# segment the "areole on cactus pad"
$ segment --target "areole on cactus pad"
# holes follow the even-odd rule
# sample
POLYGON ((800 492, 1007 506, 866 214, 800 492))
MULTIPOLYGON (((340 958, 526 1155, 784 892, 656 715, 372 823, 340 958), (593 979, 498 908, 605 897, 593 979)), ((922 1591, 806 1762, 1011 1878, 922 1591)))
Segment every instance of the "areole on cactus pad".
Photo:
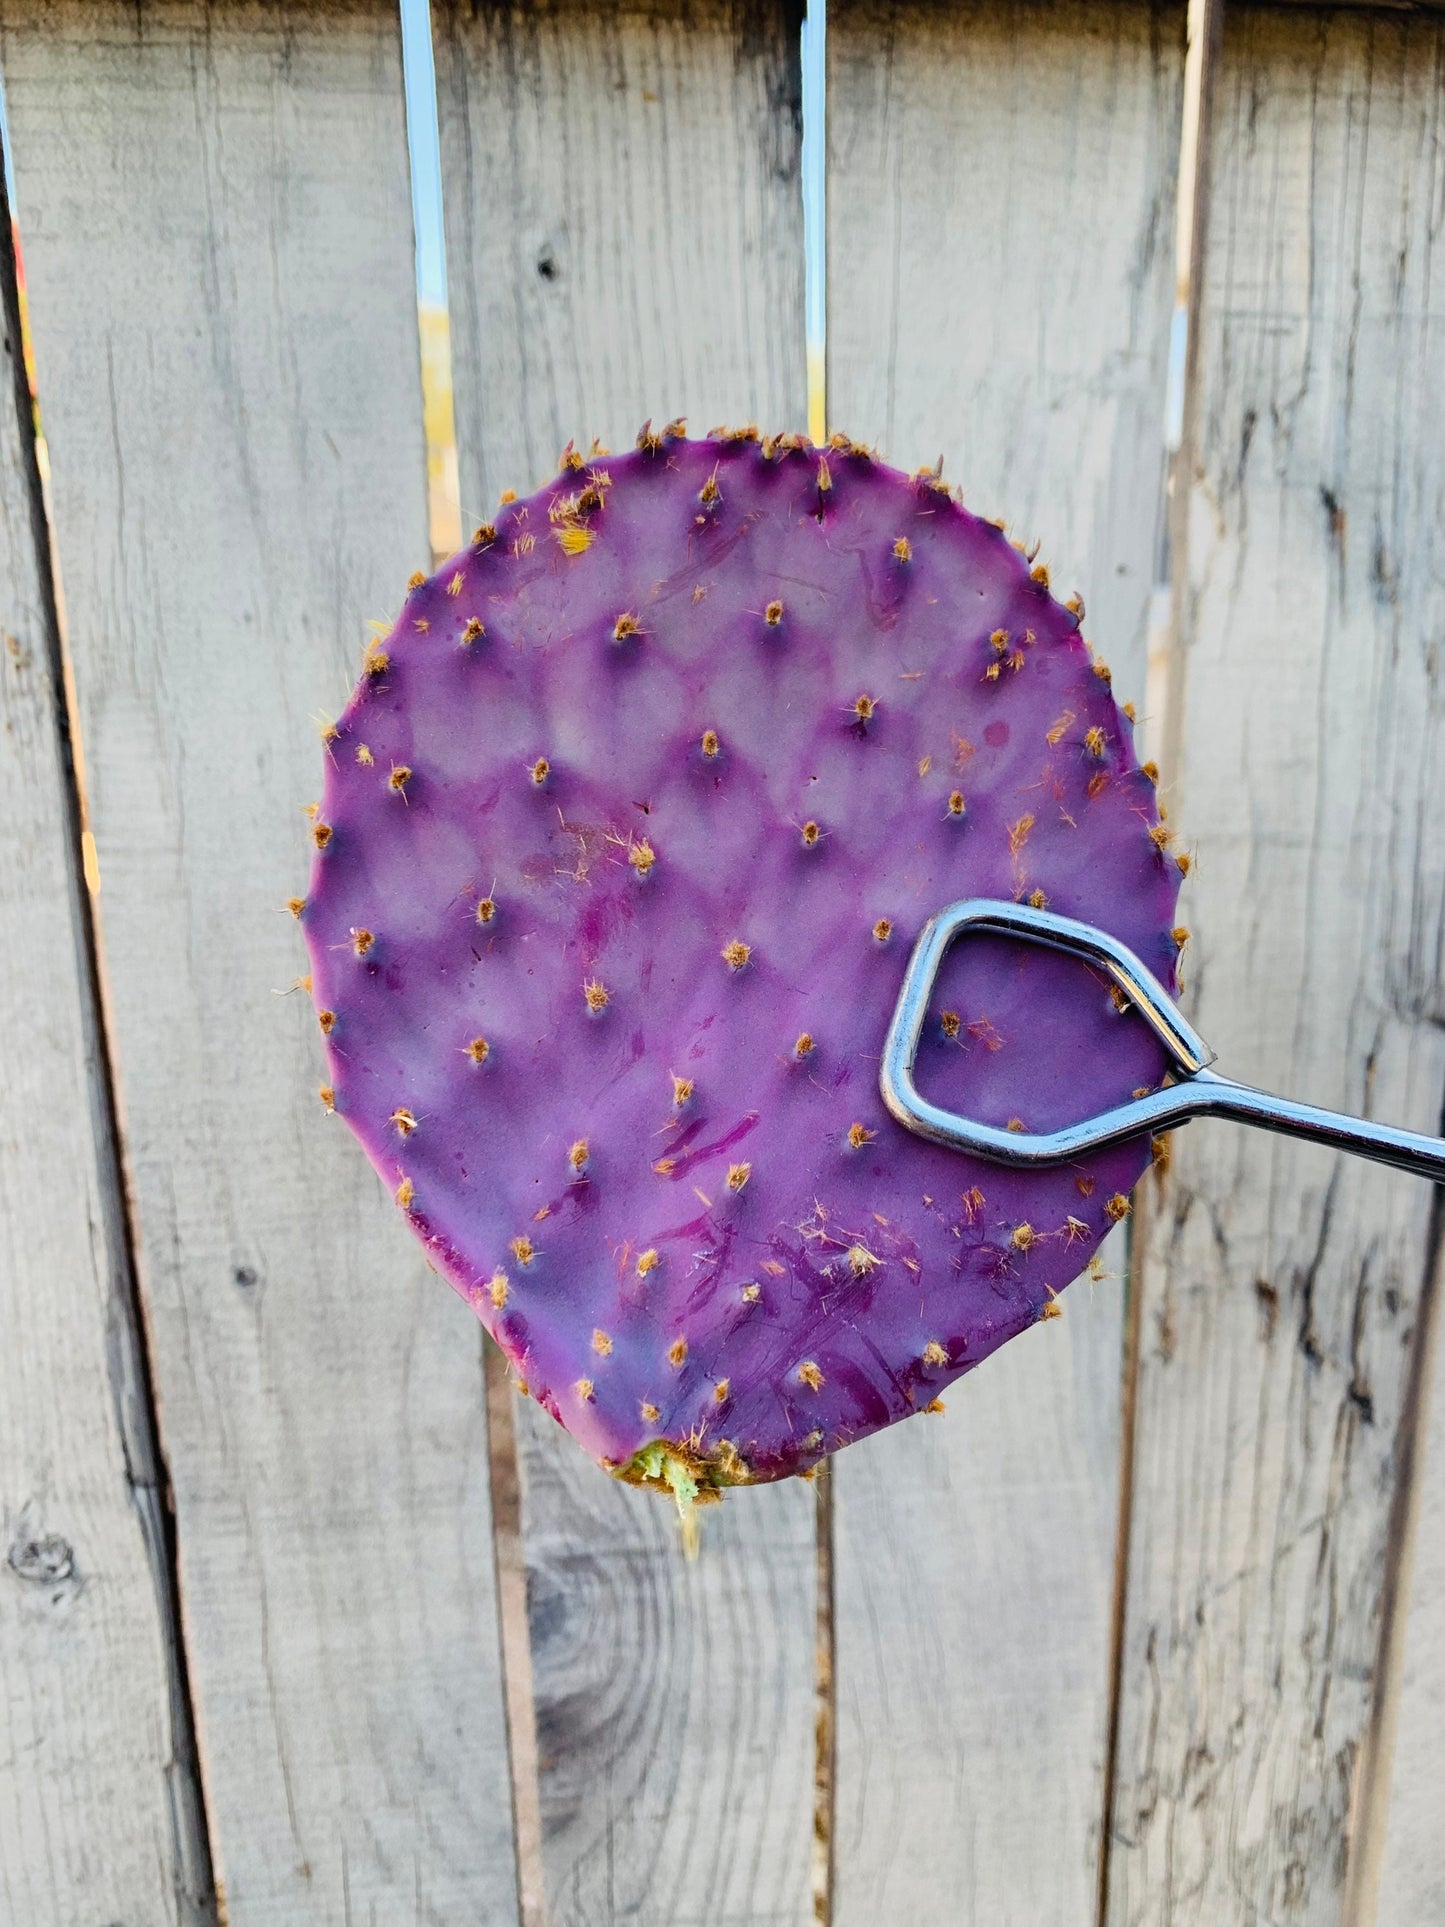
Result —
MULTIPOLYGON (((949 1383, 1057 1306, 1150 1159, 1148 1142, 1121 1144, 1081 1165, 1024 1172, 971 1161, 901 1129, 879 1101, 878 1060, 911 943, 932 912, 963 895, 1042 903, 1112 931, 1173 986, 1180 940, 1174 914, 1181 869, 1109 678, 1040 567, 929 474, 909 478, 853 444, 725 431, 689 441, 676 423, 620 457, 566 451, 560 477, 526 501, 513 500, 430 580, 418 575, 328 742, 304 924, 329 1069, 322 1100, 347 1119, 438 1269, 474 1307, 528 1389, 609 1472, 686 1495, 804 1472, 840 1446, 932 1406, 949 1383)), ((950 955, 938 978, 916 1072, 939 1102, 992 1122, 1046 1131, 1162 1081, 1162 1047, 1077 960, 985 937, 950 955)))

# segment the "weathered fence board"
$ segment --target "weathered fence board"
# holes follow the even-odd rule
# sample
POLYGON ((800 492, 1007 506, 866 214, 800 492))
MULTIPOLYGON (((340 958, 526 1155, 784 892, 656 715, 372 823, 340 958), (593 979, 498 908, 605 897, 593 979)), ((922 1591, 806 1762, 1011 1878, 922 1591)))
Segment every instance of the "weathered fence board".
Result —
POLYGON ((497 1647, 480 1336, 469 1312, 432 1276, 355 1151, 307 1092, 320 1075, 315 1024, 305 995, 273 996, 305 966, 281 898, 306 875, 305 799, 317 790, 322 752, 310 716, 345 699, 369 617, 384 614, 427 549, 416 321, 397 18, 380 0, 313 6, 5 2, 3 55, 64 582, 102 885, 103 934, 145 1306, 178 1515, 182 1593, 219 1875, 235 1925, 411 1919, 457 1923, 515 1917, 511 1814, 497 1647))
MULTIPOLYGON (((63 708, 28 398, 24 393, 7 208, 0 263, 5 295, 0 380, 0 1023, 5 1069, 0 1081, 0 1501, 0 1673, 6 1700, 0 1731, 0 1918, 65 1927, 78 1918, 190 1923, 184 1850, 173 1832, 171 1784, 178 1743, 171 1730, 161 1499, 148 1429, 133 1418, 125 1234, 104 1093, 62 728, 63 708)), ((176 1813, 193 1816, 195 1786, 175 1788, 176 1813)))
MULTIPOLYGON (((829 10, 829 421, 910 467, 947 453, 947 472, 978 512, 1011 516, 1012 533, 1041 540, 1056 583, 1087 595, 1090 633, 1114 665, 1119 695, 1142 697, 1149 607, 1162 502, 1174 180, 1179 144, 1182 21, 1172 9, 1056 1, 1003 8, 834 1, 829 10)), ((1108 1724, 1122 1357, 1122 1288, 1118 1278, 1070 1292, 1065 1318, 1021 1338, 949 1398, 946 1417, 907 1425, 840 1456, 834 1472, 838 1706, 835 1923, 843 1927, 935 1917, 991 1923, 1082 1922, 1094 1911, 1108 1724)))
MULTIPOLYGON (((1445 1838, 1441 1826, 1441 1766, 1445 1753, 1445 1522, 1445 1347, 1438 1341, 1439 1293, 1445 1286, 1441 1252, 1436 1253, 1433 1357, 1419 1361, 1431 1373, 1421 1388, 1428 1402, 1428 1422, 1420 1436, 1421 1456, 1412 1470, 1419 1484, 1409 1591, 1396 1602, 1405 1619, 1397 1694, 1397 1724, 1380 1803, 1381 1869, 1376 1917, 1383 1927, 1406 1927, 1445 1920, 1445 1838)), ((1440 1204, 1437 1200, 1436 1237, 1440 1236, 1440 1204)))
MULTIPOLYGON (((567 439, 629 447, 643 419, 689 414, 697 431, 723 421, 801 426, 805 418, 797 26, 793 8, 752 0, 613 6, 438 5, 435 23, 462 506, 467 523, 482 519, 502 488, 530 489, 551 472, 567 439)), ((704 1520, 698 1566, 682 1562, 675 1520, 656 1496, 607 1483, 550 1421, 529 1404, 518 1411, 547 1901, 553 1927, 622 1917, 666 1927, 702 1920, 799 1923, 810 1917, 815 1589, 812 1493, 801 1484, 734 1496, 704 1520)))
MULTIPOLYGON (((1192 1009, 1229 1070, 1272 1088, 1436 1131, 1445 1083, 1442 977, 1445 853, 1440 522, 1445 460, 1427 401, 1445 391, 1445 258, 1439 246, 1445 45, 1438 22, 1243 12, 1227 17, 1216 90, 1187 564, 1177 675, 1184 676, 1178 813, 1199 858, 1186 900, 1198 950, 1192 1009)), ((1420 1182, 1278 1139, 1201 1123, 1182 1137, 1142 1263, 1138 1421, 1108 1918, 1115 1923, 1340 1922, 1350 1867, 1354 1797, 1374 1682, 1402 1401, 1425 1266, 1432 1193, 1420 1182)))

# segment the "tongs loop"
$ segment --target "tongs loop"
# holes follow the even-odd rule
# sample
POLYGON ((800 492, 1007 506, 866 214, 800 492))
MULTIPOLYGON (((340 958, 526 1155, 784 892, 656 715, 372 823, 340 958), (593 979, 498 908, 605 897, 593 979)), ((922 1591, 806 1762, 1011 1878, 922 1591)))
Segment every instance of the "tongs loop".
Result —
POLYGON ((893 1118, 911 1130, 942 1145, 1021 1168, 1065 1163, 1125 1139, 1162 1132, 1200 1115, 1225 1116, 1359 1155, 1445 1183, 1445 1140, 1294 1102, 1224 1078, 1209 1068, 1214 1056, 1141 960, 1122 943, 1091 925, 1019 903, 972 898, 946 907, 926 923, 913 949, 887 1033, 880 1072, 880 1093, 893 1118), (914 1081, 914 1063, 935 978, 951 945, 966 932, 1003 934, 1078 956, 1103 969, 1162 1042, 1173 1064, 1175 1082, 1051 1133, 1018 1132, 979 1122, 934 1105, 920 1094, 914 1081))

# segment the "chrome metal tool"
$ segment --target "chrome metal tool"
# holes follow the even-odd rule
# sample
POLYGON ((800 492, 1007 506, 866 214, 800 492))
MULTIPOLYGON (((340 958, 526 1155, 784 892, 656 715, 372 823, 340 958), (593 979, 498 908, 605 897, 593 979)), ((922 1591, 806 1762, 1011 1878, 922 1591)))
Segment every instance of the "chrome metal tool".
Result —
POLYGON ((914 946, 889 1026, 881 1063, 880 1090, 885 1105, 899 1123, 932 1141, 1008 1165, 1030 1168, 1067 1162, 1121 1140, 1165 1131, 1198 1116, 1226 1117, 1357 1154, 1439 1182, 1445 1182, 1445 1140, 1285 1099, 1229 1079, 1212 1070, 1214 1055, 1141 960, 1123 944, 1094 926, 1020 903, 971 898, 950 905, 928 921, 914 946), (914 1062, 936 974, 953 943, 969 933, 1002 934, 1078 956, 1105 972, 1163 1044, 1173 1064, 1173 1080, 1157 1090, 1060 1129, 1043 1133, 1018 1132, 979 1122, 932 1104, 915 1087, 914 1062))

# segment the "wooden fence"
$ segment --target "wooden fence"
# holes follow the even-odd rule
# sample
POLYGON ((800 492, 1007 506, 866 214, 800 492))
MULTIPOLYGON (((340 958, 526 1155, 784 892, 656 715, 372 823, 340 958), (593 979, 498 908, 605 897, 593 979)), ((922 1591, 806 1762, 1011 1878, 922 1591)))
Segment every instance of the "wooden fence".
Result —
MULTIPOLYGON (((352 1144, 315 1104, 316 1052, 286 895, 300 875, 321 754, 311 718, 342 703, 366 632, 429 550, 400 30, 391 0, 0 0, 0 46, 50 485, 42 492, 8 252, 0 445, 0 1272, 0 1919, 25 1927, 342 1927, 351 1924, 1105 1927, 1413 1927, 1445 1919, 1445 1397, 1426 1447, 1441 1205, 1420 1182, 1228 1126, 1196 1125, 1146 1190, 1127 1259, 961 1387, 946 1416, 842 1453, 827 1481, 731 1494, 688 1565, 665 1505, 607 1480, 496 1372, 471 1313, 432 1276, 352 1144)), ((1043 539, 1057 581, 1082 588, 1122 693, 1142 697, 1161 557, 1173 576, 1149 696, 1174 814, 1192 847, 1190 1007, 1232 1070, 1293 1094, 1437 1131, 1445 1073, 1445 27, 1427 12, 1231 8, 1147 0, 832 0, 827 36, 829 416, 906 465, 945 453, 969 500, 1043 539), (1190 323, 1181 408, 1168 405, 1180 267, 1190 323)), ((780 0, 434 0, 461 500, 470 512, 543 479, 569 435, 625 444, 645 416, 800 424, 805 414, 798 12, 780 0)))

